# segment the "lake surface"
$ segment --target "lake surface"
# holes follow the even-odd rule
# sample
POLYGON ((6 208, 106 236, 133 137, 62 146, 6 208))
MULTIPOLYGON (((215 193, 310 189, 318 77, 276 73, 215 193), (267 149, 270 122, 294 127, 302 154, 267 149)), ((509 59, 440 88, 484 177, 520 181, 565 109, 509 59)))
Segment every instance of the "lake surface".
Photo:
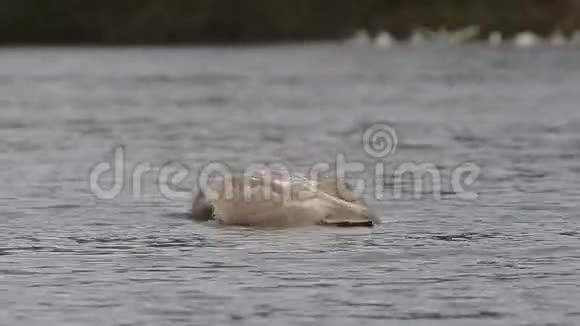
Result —
MULTIPOLYGON (((284 325, 576 325, 580 323, 580 59, 580 49, 540 47, 526 50, 507 47, 490 48, 482 45, 399 47, 386 50, 328 45, 259 48, 0 49, 0 319, 4 325, 284 325), (280 161, 299 171, 320 162, 334 162, 340 153, 371 168, 380 161, 364 152, 360 135, 376 122, 386 122, 397 131, 397 150, 383 159, 386 176, 403 163, 431 163, 441 170, 443 180, 457 167, 470 162, 483 170, 469 190, 478 194, 470 200, 447 188, 437 196, 427 189, 420 189, 418 198, 375 198, 372 188, 364 196, 384 223, 373 229, 312 228, 285 230, 255 230, 194 223, 187 218, 196 173, 212 162, 224 162, 240 168, 255 162, 280 161), (98 198, 89 182, 91 170, 103 162, 112 162, 115 146, 125 147, 124 188, 112 199, 98 198), (147 163, 158 169, 172 162, 191 169, 186 181, 160 192, 157 172, 145 173, 140 187, 133 187, 132 172, 147 163)), ((382 183, 387 191, 410 185, 390 182, 388 177, 382 183)), ((372 180, 376 170, 370 168, 354 177, 372 180)), ((113 179, 108 172, 101 180, 103 189, 113 179)))

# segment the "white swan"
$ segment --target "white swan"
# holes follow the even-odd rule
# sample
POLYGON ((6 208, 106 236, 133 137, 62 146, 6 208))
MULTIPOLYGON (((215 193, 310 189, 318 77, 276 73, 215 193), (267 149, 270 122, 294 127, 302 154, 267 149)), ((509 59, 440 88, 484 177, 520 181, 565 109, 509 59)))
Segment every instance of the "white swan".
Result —
POLYGON ((314 225, 345 226, 372 226, 380 223, 379 219, 374 216, 362 199, 357 198, 346 182, 336 178, 324 177, 315 180, 285 177, 281 174, 270 175, 266 174, 259 174, 251 176, 237 175, 226 178, 219 178, 209 183, 207 188, 194 194, 192 209, 192 216, 195 220, 204 221, 215 219, 221 224, 228 225, 259 227, 294 227, 314 225))
POLYGON ((393 46, 396 42, 394 38, 389 32, 383 31, 379 33, 375 36, 374 42, 375 46, 379 48, 389 48, 393 46))
POLYGON ((488 43, 492 46, 498 46, 502 44, 503 42, 503 37, 502 33, 498 31, 493 31, 495 32, 490 33, 488 39, 488 43))
POLYGON ((540 37, 533 33, 529 31, 525 31, 527 32, 522 32, 518 34, 514 37, 514 43, 517 47, 524 48, 531 48, 539 44, 541 40, 540 37))

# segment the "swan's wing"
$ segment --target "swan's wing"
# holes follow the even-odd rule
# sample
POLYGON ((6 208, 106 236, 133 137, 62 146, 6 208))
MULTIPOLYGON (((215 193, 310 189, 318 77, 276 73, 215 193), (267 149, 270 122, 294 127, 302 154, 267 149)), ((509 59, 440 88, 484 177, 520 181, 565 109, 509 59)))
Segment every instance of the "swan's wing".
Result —
POLYGON ((268 200, 264 200, 260 195, 249 199, 245 198, 237 198, 233 200, 217 200, 214 204, 214 210, 216 219, 225 224, 247 226, 270 227, 286 227, 322 224, 324 219, 330 210, 328 206, 328 201, 312 196, 308 199, 302 200, 293 200, 285 201, 278 197, 268 200))
POLYGON ((322 224, 342 226, 372 226, 380 223, 380 219, 376 218, 366 205, 355 202, 349 202, 325 193, 319 193, 320 199, 327 201, 326 207, 329 207, 322 224))
MULTIPOLYGON (((306 205, 299 200, 295 200, 296 196, 293 192, 300 191, 309 191, 304 187, 295 187, 290 179, 240 176, 233 176, 229 194, 226 189, 222 187, 219 192, 219 197, 212 202, 216 219, 224 224, 248 226, 275 227, 283 227, 319 224, 323 216, 320 210, 312 209, 317 206, 313 204, 306 205)), ((315 198, 315 194, 311 192, 306 198, 315 198)))
POLYGON ((316 180, 315 184, 319 191, 320 191, 348 202, 357 203, 364 205, 364 201, 354 192, 352 187, 344 180, 340 178, 332 177, 322 177, 316 180))

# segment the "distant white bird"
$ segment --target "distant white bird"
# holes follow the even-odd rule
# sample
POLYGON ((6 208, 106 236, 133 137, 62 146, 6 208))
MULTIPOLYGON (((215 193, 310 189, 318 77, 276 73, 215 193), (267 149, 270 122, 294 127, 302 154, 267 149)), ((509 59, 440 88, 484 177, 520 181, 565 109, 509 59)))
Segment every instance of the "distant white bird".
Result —
POLYGON ((423 45, 427 40, 426 32, 424 29, 420 28, 413 31, 409 39, 409 41, 412 45, 417 46, 423 45))
POLYGON ((476 39, 480 33, 480 28, 477 26, 469 26, 458 30, 450 31, 444 28, 434 31, 423 29, 421 28, 414 30, 409 40, 410 43, 414 45, 420 45, 426 42, 436 44, 461 44, 476 39))
POLYGON ((315 180, 296 178, 288 178, 283 175, 260 173, 251 176, 235 175, 228 178, 218 178, 209 184, 209 188, 194 194, 192 209, 192 217, 199 221, 215 220, 224 225, 231 225, 257 227, 294 227, 314 225, 343 226, 365 226, 369 227, 380 223, 379 219, 374 216, 363 200, 356 197, 348 185, 343 181, 336 178, 326 177, 315 180))
POLYGON ((488 43, 492 46, 498 46, 502 44, 503 42, 503 37, 501 33, 502 32, 495 31, 491 33, 488 38, 488 43))
POLYGON ((380 48, 388 48, 394 45, 395 41, 391 34, 388 32, 384 31, 379 33, 378 33, 374 40, 375 46, 379 47, 380 48))
POLYGON ((580 29, 579 31, 575 31, 570 40, 570 44, 573 45, 577 46, 580 45, 580 29))
POLYGON ((480 34, 480 27, 478 26, 469 26, 455 31, 453 31, 448 34, 449 42, 456 44, 463 43, 476 39, 480 34))
POLYGON ((531 32, 527 31, 526 32, 522 32, 516 35, 514 39, 514 43, 517 47, 524 48, 530 48, 536 46, 540 42, 540 38, 535 34, 531 32))
POLYGON ((359 30, 355 33, 351 37, 347 39, 345 43, 349 45, 364 47, 370 46, 372 44, 372 40, 367 31, 363 29, 362 29, 360 30, 359 30))
POLYGON ((550 38, 550 44, 554 46, 563 46, 568 44, 568 40, 565 35, 564 35, 560 32, 556 32, 552 34, 550 38))

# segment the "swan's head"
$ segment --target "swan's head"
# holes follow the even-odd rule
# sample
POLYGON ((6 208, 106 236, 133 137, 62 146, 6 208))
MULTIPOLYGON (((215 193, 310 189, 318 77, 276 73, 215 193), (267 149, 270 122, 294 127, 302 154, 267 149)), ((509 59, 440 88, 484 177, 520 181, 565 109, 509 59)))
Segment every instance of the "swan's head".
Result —
POLYGON ((207 199, 203 192, 200 191, 195 194, 193 198, 192 213, 192 218, 197 221, 208 221, 212 219, 214 214, 213 207, 207 199))

